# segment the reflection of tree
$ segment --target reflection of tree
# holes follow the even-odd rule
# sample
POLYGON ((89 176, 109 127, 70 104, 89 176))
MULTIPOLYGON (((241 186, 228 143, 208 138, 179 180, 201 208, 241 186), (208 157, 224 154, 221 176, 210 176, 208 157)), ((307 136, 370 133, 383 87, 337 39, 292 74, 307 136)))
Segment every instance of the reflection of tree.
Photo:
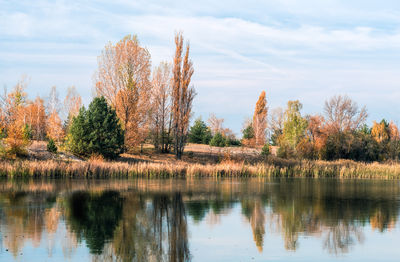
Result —
POLYGON ((44 228, 45 214, 48 206, 53 204, 54 198, 47 194, 41 195, 34 195, 23 192, 11 192, 2 196, 2 206, 0 209, 2 211, 1 228, 1 232, 7 232, 7 237, 3 237, 3 245, 16 257, 19 253, 27 240, 31 240, 34 247, 38 247, 42 238, 42 232, 44 228))
POLYGON ((110 244, 105 246, 103 254, 95 257, 95 260, 102 261, 190 261, 190 255, 188 241, 188 235, 186 213, 185 207, 180 193, 174 193, 172 196, 164 194, 156 194, 151 196, 151 201, 146 201, 143 195, 133 194, 124 195, 123 213, 123 217, 115 231, 113 240, 110 244))
POLYGON ((239 183, 199 183, 192 186, 188 181, 168 183, 164 180, 138 180, 132 184, 115 180, 105 182, 93 180, 85 184, 69 182, 31 183, 24 187, 19 187, 12 184, 0 185, 0 229, 3 235, 1 240, 4 247, 17 256, 27 241, 32 241, 35 247, 45 240, 50 253, 53 245, 60 243, 65 257, 70 257, 79 241, 85 240, 94 260, 103 261, 188 261, 191 257, 189 252, 187 214, 196 224, 206 219, 218 223, 220 215, 228 213, 237 203, 241 203, 241 210, 251 226, 256 247, 262 251, 266 230, 264 224, 268 221, 272 228, 283 235, 286 250, 296 250, 299 246, 303 235, 321 236, 323 249, 335 254, 349 252, 352 246, 363 241, 363 227, 369 226, 382 232, 394 226, 399 214, 399 202, 400 188, 397 183, 374 181, 282 179, 273 183, 263 183, 262 178, 255 181, 249 180, 239 183), (62 219, 66 219, 66 226, 60 226, 62 219), (62 235, 62 241, 55 240, 62 235))
POLYGON ((74 193, 73 193, 69 200, 69 207, 70 211, 68 221, 72 231, 76 233, 79 239, 84 238, 91 253, 97 254, 101 253, 106 242, 113 238, 114 231, 121 218, 122 210, 122 199, 117 191, 108 191, 98 194, 90 194, 86 192, 79 191, 74 193))
POLYGON ((364 238, 363 234, 361 230, 358 226, 346 224, 347 223, 339 223, 339 224, 329 228, 327 234, 326 238, 324 242, 324 248, 328 249, 330 253, 336 253, 334 254, 343 253, 347 253, 349 250, 349 246, 354 245, 356 241, 362 243, 364 238))
POLYGON ((192 217, 195 222, 199 222, 203 220, 210 208, 208 201, 190 201, 186 203, 186 205, 188 210, 188 214, 192 217))
POLYGON ((257 200, 248 200, 242 201, 242 214, 243 214, 248 218, 252 228, 254 241, 260 253, 263 249, 263 245, 265 230, 265 212, 264 208, 260 199, 255 199, 257 200))

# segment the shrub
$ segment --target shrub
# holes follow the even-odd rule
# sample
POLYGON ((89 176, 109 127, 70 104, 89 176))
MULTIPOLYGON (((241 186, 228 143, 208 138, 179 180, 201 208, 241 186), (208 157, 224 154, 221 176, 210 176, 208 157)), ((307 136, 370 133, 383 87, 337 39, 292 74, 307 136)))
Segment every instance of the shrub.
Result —
POLYGON ((262 146, 261 154, 262 156, 266 156, 270 155, 269 144, 264 144, 263 148, 262 146))
POLYGON ((56 145, 55 144, 54 140, 51 137, 47 145, 47 151, 52 153, 56 153, 57 151, 58 150, 56 145))

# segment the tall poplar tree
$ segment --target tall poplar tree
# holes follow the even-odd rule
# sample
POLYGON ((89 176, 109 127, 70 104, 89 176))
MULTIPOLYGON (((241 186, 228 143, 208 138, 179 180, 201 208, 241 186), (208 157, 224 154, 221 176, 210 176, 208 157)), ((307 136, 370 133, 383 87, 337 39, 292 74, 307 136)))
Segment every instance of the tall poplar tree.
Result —
POLYGON ((188 132, 189 122, 191 114, 193 100, 196 93, 193 87, 189 87, 192 76, 194 72, 192 62, 189 58, 189 44, 186 45, 186 51, 183 57, 183 37, 181 33, 177 33, 175 37, 176 48, 174 60, 173 71, 172 101, 172 113, 174 136, 174 148, 177 159, 181 159, 187 138, 188 132))
POLYGON ((256 104, 256 105, 253 118, 253 127, 255 142, 256 146, 262 146, 266 143, 266 139, 267 117, 268 110, 267 106, 266 95, 265 91, 262 91, 256 104))

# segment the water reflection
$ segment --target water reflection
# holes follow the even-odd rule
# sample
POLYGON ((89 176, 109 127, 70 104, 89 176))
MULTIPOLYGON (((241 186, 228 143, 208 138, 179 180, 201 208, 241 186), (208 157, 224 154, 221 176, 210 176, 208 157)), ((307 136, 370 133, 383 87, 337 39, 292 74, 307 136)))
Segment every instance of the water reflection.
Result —
POLYGON ((362 244, 368 237, 367 229, 383 233, 395 228, 399 212, 400 187, 398 182, 391 181, 282 179, 278 180, 254 179, 246 180, 113 180, 109 181, 93 180, 75 180, 5 181, 0 182, 0 217, 1 243, 0 258, 7 258, 7 254, 16 259, 33 249, 42 250, 41 255, 48 258, 57 254, 54 250, 62 249, 62 259, 75 258, 86 252, 93 261, 188 261, 195 258, 191 252, 190 240, 196 240, 196 235, 190 235, 191 228, 204 222, 213 227, 224 223, 221 217, 238 215, 231 211, 238 208, 253 237, 252 241, 261 255, 265 247, 265 239, 277 237, 272 234, 277 232, 283 240, 285 250, 294 251, 299 249, 304 236, 320 239, 322 248, 328 254, 345 254, 351 251, 352 247, 362 244))

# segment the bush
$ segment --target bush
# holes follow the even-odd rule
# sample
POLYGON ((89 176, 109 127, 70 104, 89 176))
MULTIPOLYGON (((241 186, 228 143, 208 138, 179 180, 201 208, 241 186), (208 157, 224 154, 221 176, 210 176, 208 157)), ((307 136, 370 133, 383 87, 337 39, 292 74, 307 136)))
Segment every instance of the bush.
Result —
POLYGON ((55 144, 54 140, 51 137, 47 145, 47 151, 51 153, 57 153, 57 149, 58 150, 56 145, 55 144))
POLYGON ((264 144, 263 148, 262 146, 261 154, 262 156, 266 156, 270 155, 269 144, 264 144))
POLYGON ((281 158, 288 159, 294 159, 296 155, 295 152, 295 151, 291 146, 286 143, 282 143, 279 147, 279 148, 277 152, 277 156, 281 158))
POLYGON ((211 146, 224 147, 226 144, 226 140, 222 134, 220 133, 216 133, 212 139, 211 140, 209 144, 211 146))
POLYGON ((82 107, 77 117, 73 118, 71 126, 68 144, 72 153, 79 156, 89 157, 94 154, 99 154, 106 158, 115 158, 123 151, 124 139, 124 134, 115 111, 107 103, 104 97, 96 97, 91 103, 87 112, 84 107, 82 107))

